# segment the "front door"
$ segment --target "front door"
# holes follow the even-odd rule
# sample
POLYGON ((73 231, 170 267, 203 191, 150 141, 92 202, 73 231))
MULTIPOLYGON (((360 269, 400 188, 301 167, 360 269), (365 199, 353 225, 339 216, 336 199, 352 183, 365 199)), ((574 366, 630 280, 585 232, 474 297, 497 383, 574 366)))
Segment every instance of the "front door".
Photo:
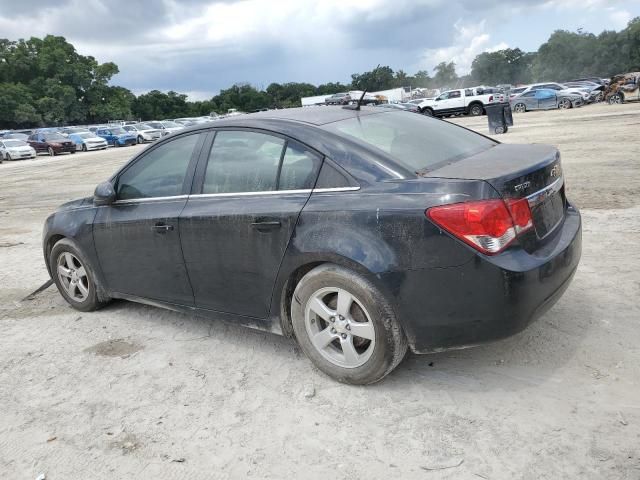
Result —
POLYGON ((257 318, 264 318, 268 315, 274 283, 287 246, 295 227, 299 214, 309 197, 322 161, 319 155, 296 143, 278 136, 246 130, 222 130, 217 132, 210 153, 198 167, 200 182, 180 218, 180 232, 187 271, 193 285, 196 307, 257 318))
POLYGON ((205 134, 195 133, 178 137, 151 149, 120 173, 115 181, 117 195, 116 200, 112 205, 100 207, 94 221, 94 239, 101 268, 109 289, 118 293, 184 305, 193 305, 193 294, 186 271, 180 243, 178 219, 186 204, 196 162, 205 134))

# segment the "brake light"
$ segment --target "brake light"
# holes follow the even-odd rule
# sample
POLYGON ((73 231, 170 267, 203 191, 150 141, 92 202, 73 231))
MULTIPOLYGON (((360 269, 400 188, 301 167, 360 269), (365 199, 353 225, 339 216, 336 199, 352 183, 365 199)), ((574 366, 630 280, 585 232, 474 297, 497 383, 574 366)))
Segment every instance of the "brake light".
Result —
POLYGON ((507 202, 497 199, 493 199, 432 207, 425 212, 427 217, 438 226, 484 254, 492 255, 500 252, 516 239, 517 234, 522 233, 533 226, 531 214, 528 203, 526 199, 509 200, 507 202))
POLYGON ((493 95, 489 96, 488 103, 492 103, 494 99, 494 98, 493 95))

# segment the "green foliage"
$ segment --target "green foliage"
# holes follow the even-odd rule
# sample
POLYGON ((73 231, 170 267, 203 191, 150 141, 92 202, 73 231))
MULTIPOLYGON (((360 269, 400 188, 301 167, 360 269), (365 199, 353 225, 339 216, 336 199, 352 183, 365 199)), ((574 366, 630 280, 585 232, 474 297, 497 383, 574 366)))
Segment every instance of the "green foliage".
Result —
POLYGON ((283 108, 299 106, 301 97, 326 95, 353 90, 380 91, 399 87, 450 88, 483 84, 492 85, 504 83, 516 84, 537 81, 563 81, 582 76, 609 76, 614 74, 640 70, 640 17, 633 19, 621 32, 604 31, 598 35, 584 32, 557 31, 535 52, 524 52, 517 48, 482 53, 474 59, 470 75, 458 77, 454 62, 442 62, 435 67, 432 77, 425 69, 410 75, 402 70, 394 71, 390 66, 379 66, 370 71, 352 74, 350 84, 328 83, 317 86, 307 83, 272 83, 264 91, 247 84, 236 84, 205 101, 187 101, 186 95, 171 91, 166 93, 154 90, 137 97, 125 88, 108 84, 119 71, 117 65, 110 62, 99 64, 93 57, 80 55, 63 37, 50 35, 45 37, 14 41, 0 38, 0 128, 12 128, 69 124, 98 123, 116 119, 162 119, 205 115, 211 112, 225 113, 231 108, 249 112, 264 108, 283 108))
POLYGON ((532 78, 531 67, 536 55, 535 53, 527 53, 517 48, 480 53, 473 61, 472 66, 471 78, 479 84, 489 85, 506 84, 517 84, 530 82, 532 78))

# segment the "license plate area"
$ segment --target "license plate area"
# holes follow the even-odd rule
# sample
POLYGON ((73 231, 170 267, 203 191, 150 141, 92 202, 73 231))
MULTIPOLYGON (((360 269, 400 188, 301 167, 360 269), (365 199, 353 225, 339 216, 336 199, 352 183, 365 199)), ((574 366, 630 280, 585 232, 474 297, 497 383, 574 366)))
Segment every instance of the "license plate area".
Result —
POLYGON ((561 178, 550 185, 528 197, 530 207, 535 231, 538 239, 542 239, 549 235, 561 222, 564 217, 566 206, 566 202, 563 179, 561 178))

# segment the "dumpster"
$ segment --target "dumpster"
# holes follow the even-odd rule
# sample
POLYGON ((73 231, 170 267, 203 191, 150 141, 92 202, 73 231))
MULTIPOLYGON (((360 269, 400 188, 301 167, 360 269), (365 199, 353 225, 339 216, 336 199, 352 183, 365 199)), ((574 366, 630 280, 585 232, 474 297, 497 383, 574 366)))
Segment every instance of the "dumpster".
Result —
POLYGON ((500 134, 508 132, 508 126, 513 126, 513 118, 511 108, 509 103, 496 103, 485 106, 488 119, 489 131, 492 134, 500 134))

